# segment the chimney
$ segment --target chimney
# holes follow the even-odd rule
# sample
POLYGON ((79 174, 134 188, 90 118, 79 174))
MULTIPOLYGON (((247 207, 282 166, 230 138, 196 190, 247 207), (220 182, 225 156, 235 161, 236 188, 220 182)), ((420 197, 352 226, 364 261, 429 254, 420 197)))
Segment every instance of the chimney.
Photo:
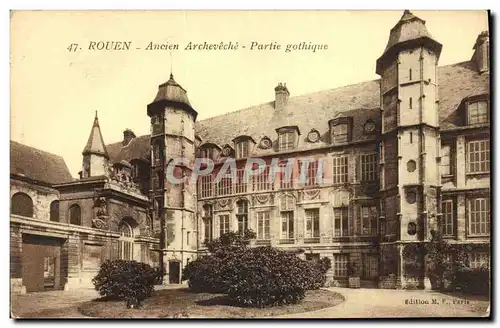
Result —
POLYGON ((283 109, 286 105, 290 94, 286 86, 286 83, 279 83, 275 88, 275 110, 279 110, 283 109))
POLYGON ((479 73, 489 72, 489 51, 490 53, 489 44, 489 35, 488 31, 482 31, 478 36, 475 44, 473 48, 474 49, 474 53, 471 60, 474 62, 479 73))
POLYGON ((122 145, 124 146, 128 145, 130 141, 134 138, 136 138, 136 136, 132 130, 128 129, 126 129, 123 133, 123 140, 122 145))

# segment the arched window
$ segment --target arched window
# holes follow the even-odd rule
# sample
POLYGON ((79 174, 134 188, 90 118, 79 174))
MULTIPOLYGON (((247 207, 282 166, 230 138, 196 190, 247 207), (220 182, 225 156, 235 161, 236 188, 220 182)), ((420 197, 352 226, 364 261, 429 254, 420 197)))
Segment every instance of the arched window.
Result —
POLYGON ((57 222, 59 222, 59 201, 57 200, 55 200, 51 202, 50 207, 50 221, 57 222))
POLYGON ((17 215, 28 217, 33 217, 33 202, 30 196, 24 193, 19 192, 19 193, 14 194, 11 201, 11 213, 17 215))
POLYGON ((123 220, 122 221, 119 227, 120 234, 121 236, 119 242, 119 255, 120 259, 125 260, 133 260, 133 243, 134 239, 133 230, 129 223, 123 220))
POLYGON ((77 225, 81 225, 81 209, 79 205, 75 204, 74 204, 70 206, 69 211, 70 224, 77 225))
POLYGON ((246 200, 239 200, 237 203, 237 215, 236 213, 238 224, 238 230, 240 233, 244 233, 248 228, 248 201, 246 200))

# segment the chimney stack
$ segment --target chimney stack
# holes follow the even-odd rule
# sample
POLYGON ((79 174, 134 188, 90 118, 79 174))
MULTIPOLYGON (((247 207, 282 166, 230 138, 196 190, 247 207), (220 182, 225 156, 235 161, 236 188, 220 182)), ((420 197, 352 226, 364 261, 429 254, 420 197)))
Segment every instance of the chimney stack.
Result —
POLYGON ((473 48, 474 49, 474 53, 471 60, 475 63, 477 69, 480 73, 489 72, 489 59, 490 55, 489 42, 489 35, 488 31, 482 31, 478 36, 475 44, 473 48))
POLYGON ((283 109, 286 105, 290 94, 286 86, 286 83, 279 83, 275 88, 275 110, 279 110, 283 109))
POLYGON ((134 138, 136 138, 136 136, 132 130, 128 129, 126 129, 123 133, 123 140, 122 145, 124 146, 128 145, 130 141, 134 138))

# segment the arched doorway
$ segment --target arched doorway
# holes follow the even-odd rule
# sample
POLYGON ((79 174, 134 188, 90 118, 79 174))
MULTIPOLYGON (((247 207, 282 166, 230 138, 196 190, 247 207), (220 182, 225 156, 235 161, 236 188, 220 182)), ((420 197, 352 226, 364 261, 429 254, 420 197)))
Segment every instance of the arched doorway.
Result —
POLYGON ((180 268, 181 262, 177 260, 172 260, 170 261, 169 262, 169 283, 172 284, 179 284, 180 282, 180 268))

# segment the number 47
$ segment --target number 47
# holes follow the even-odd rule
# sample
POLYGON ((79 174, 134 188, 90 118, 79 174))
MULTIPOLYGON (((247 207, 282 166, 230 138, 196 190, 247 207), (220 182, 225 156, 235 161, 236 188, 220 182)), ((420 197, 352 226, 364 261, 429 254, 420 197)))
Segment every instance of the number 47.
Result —
POLYGON ((66 49, 71 52, 71 51, 76 52, 76 51, 78 48, 78 44, 74 43, 73 43, 66 49))

